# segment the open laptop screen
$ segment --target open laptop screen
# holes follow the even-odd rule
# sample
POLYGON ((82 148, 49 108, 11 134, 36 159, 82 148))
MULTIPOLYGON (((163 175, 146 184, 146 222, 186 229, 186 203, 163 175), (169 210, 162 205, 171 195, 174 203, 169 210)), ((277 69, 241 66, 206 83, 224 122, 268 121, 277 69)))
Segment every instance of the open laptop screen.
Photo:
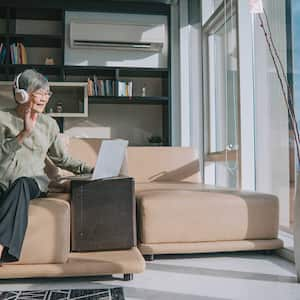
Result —
POLYGON ((102 141, 95 168, 93 174, 92 179, 98 179, 118 176, 125 156, 125 152, 128 145, 128 141, 121 139, 116 139, 114 140, 106 140, 102 141))

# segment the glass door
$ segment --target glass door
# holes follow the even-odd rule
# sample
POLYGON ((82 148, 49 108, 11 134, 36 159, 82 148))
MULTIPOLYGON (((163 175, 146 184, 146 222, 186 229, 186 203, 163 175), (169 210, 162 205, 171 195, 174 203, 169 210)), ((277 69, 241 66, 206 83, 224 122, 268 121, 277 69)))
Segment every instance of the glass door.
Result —
POLYGON ((239 101, 238 78, 238 61, 237 28, 236 1, 233 0, 229 1, 223 1, 203 26, 204 62, 203 60, 204 70, 205 131, 205 183, 232 188, 238 188, 240 184, 240 161, 239 146, 240 142, 239 133, 239 101))

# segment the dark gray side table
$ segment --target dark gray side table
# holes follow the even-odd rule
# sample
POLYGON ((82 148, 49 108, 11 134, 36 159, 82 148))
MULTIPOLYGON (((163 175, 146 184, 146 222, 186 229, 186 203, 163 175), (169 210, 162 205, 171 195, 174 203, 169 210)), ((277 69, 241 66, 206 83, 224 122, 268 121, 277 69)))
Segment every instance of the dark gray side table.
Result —
POLYGON ((136 246, 136 208, 134 186, 134 179, 130 177, 116 177, 96 180, 71 180, 71 251, 92 251, 129 249, 136 246))

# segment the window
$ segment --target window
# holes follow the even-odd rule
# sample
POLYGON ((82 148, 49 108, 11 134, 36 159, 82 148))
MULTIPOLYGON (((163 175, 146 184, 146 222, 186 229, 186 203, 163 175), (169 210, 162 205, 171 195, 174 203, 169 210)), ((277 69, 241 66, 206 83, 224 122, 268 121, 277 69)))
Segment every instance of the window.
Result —
POLYGON ((234 188, 239 186, 239 124, 238 67, 237 32, 236 1, 223 1, 204 25, 203 27, 204 37, 204 69, 205 71, 204 78, 205 123, 205 150, 206 154, 205 159, 205 183, 214 184, 234 188))

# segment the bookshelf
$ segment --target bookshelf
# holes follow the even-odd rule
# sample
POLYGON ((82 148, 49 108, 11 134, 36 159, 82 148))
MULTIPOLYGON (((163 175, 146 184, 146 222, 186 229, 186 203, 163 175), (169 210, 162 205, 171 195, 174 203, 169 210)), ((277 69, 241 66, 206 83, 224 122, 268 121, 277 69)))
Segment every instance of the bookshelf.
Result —
POLYGON ((100 96, 89 96, 89 103, 92 104, 130 104, 159 105, 167 105, 168 103, 168 97, 135 97, 137 96, 129 97, 120 97, 100 96))
POLYGON ((15 75, 27 68, 34 68, 46 75, 51 80, 62 80, 61 69, 63 62, 63 51, 64 37, 63 33, 64 23, 64 15, 61 9, 32 8, 8 6, 4 7, 0 7, 0 43, 6 50, 4 60, 2 61, 0 79, 9 81, 13 79, 15 75), (54 61, 54 65, 45 65, 45 57, 52 57, 54 61), (25 49, 25 58, 19 46, 22 44, 25 49))
POLYGON ((0 64, 0 81, 11 82, 17 74, 28 68, 33 68, 45 75, 51 83, 53 92, 58 95, 60 82, 72 95, 72 86, 75 90, 86 84, 89 78, 114 82, 113 92, 83 97, 82 101, 77 99, 73 104, 70 97, 63 97, 63 106, 68 109, 60 113, 50 110, 51 105, 55 108, 55 96, 46 109, 54 117, 62 118, 73 117, 88 117, 88 106, 93 105, 129 105, 156 106, 161 107, 162 126, 161 131, 164 145, 171 145, 171 113, 170 108, 171 104, 170 93, 170 68, 129 67, 115 66, 90 66, 66 65, 65 60, 65 33, 66 29, 65 18, 66 10, 132 13, 160 15, 169 15, 169 6, 160 4, 154 9, 152 5, 135 3, 123 1, 117 4, 107 0, 97 4, 93 1, 87 0, 84 8, 81 1, 74 1, 72 5, 67 8, 59 1, 54 0, 52 4, 47 3, 43 4, 38 1, 30 1, 27 6, 21 1, 16 0, 12 4, 8 1, 0 1, 0 45, 6 48, 5 56, 0 64), (26 64, 19 60, 12 60, 11 45, 21 43, 25 47, 27 58, 26 64), (132 82, 132 93, 125 96, 119 90, 118 82, 132 82), (48 56, 54 60, 54 65, 46 65, 45 61, 48 56))

